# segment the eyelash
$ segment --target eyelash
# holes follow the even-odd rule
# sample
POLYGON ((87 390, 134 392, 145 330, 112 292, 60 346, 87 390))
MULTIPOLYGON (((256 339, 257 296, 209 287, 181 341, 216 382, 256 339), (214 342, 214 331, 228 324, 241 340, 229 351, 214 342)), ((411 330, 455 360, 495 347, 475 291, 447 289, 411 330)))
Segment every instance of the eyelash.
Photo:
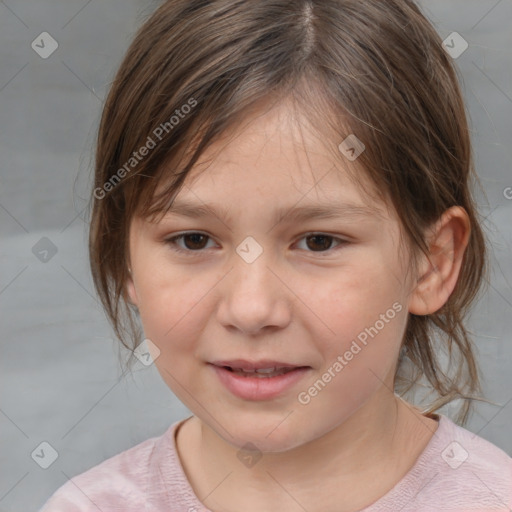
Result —
MULTIPOLYGON (((210 236, 200 232, 190 231, 192 232, 185 232, 175 236, 165 239, 164 243, 170 247, 173 251, 184 254, 195 256, 199 255, 205 251, 205 249, 193 250, 180 248, 177 244, 177 241, 189 235, 201 235, 207 237, 209 241, 212 239, 210 236)), ((311 232, 303 235, 299 240, 301 240, 313 236, 324 236, 340 243, 333 248, 322 251, 305 251, 315 254, 323 254, 328 253, 349 243, 348 241, 334 236, 319 232, 311 232)))

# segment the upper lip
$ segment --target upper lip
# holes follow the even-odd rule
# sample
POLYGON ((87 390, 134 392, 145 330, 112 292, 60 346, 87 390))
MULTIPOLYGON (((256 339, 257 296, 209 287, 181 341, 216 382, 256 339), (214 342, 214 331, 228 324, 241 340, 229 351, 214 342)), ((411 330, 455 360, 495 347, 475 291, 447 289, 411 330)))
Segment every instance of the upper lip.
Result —
POLYGON ((236 369, 249 370, 253 370, 273 368, 294 368, 303 367, 306 365, 298 365, 285 362, 278 361, 272 360, 267 360, 251 361, 240 359, 233 360, 212 361, 211 364, 221 367, 226 366, 236 369))

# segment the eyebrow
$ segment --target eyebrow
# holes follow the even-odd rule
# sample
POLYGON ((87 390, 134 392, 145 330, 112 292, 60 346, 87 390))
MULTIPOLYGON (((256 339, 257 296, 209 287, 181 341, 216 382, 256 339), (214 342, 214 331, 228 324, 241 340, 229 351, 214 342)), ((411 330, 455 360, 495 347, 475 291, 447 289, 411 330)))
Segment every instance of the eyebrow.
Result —
MULTIPOLYGON (((376 217, 383 218, 382 211, 374 207, 360 205, 349 203, 336 203, 334 204, 325 204, 283 207, 277 208, 274 220, 276 224, 280 222, 286 217, 290 221, 302 222, 312 219, 322 219, 341 218, 359 220, 366 218, 376 217)), ((196 203, 183 200, 175 200, 165 214, 176 215, 193 218, 202 218, 210 216, 216 217, 225 222, 230 222, 232 218, 228 210, 224 207, 219 205, 218 207, 205 203, 196 203)))

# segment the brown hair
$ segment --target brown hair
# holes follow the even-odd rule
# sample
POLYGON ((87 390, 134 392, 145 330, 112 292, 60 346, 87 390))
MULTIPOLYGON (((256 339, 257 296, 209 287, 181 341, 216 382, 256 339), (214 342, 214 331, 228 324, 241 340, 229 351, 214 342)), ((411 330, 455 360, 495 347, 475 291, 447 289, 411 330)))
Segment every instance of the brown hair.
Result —
MULTIPOLYGON (((455 69, 433 27, 412 0, 257 0, 174 0, 164 2, 138 31, 116 75, 105 104, 98 135, 89 241, 90 265, 95 286, 119 341, 132 352, 142 340, 135 307, 128 302, 124 286, 128 276, 129 228, 134 215, 149 217, 166 211, 200 154, 231 126, 245 118, 250 110, 263 101, 277 103, 288 97, 300 103, 300 109, 336 146, 353 132, 367 147, 357 161, 359 173, 364 170, 375 186, 372 193, 390 201, 399 216, 408 245, 413 248, 411 269, 415 271, 418 251, 428 252, 424 231, 450 206, 461 205, 470 217, 471 233, 456 287, 444 306, 433 314, 422 316, 410 314, 396 371, 395 390, 403 395, 425 377, 438 396, 425 411, 430 413, 458 398, 464 400, 456 421, 464 425, 481 388, 471 340, 462 322, 488 273, 486 242, 470 187, 479 181, 474 171, 470 136, 464 105, 455 69), (439 355, 443 350, 449 355, 448 372, 444 373, 439 355), (186 165, 180 165, 186 154, 186 165)), ((350 175, 357 181, 355 166, 350 175)))

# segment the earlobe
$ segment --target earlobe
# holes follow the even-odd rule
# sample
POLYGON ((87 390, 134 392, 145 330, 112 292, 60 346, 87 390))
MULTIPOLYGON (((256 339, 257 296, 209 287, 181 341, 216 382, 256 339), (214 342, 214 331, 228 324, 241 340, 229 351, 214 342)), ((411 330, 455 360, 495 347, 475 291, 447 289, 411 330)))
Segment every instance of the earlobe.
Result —
POLYGON ((138 305, 138 300, 137 295, 132 276, 131 269, 128 269, 129 275, 125 283, 125 289, 127 296, 126 300, 132 304, 136 306, 138 305))
POLYGON ((424 256, 419 270, 419 276, 409 302, 409 312, 418 315, 424 315, 431 314, 439 310, 448 300, 456 285, 461 268, 463 256, 468 243, 471 229, 469 219, 466 212, 462 207, 454 206, 446 210, 430 231, 429 242, 429 259, 424 256))

